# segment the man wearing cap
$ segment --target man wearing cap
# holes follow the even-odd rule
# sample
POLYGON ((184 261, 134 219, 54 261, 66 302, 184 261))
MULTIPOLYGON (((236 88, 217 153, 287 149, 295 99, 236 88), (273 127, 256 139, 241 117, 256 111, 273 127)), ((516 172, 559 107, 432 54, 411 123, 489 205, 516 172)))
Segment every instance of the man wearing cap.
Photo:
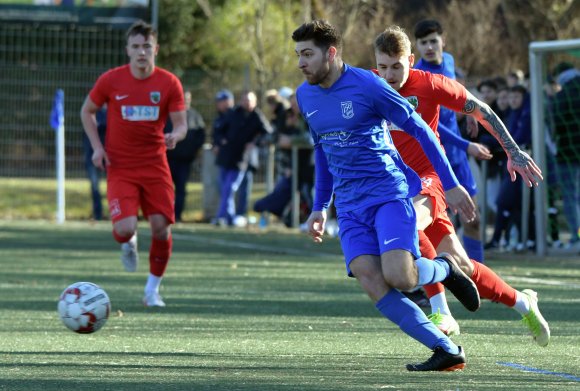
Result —
POLYGON ((225 118, 233 109, 234 105, 234 98, 232 92, 226 89, 222 89, 217 93, 215 97, 215 101, 217 112, 217 116, 213 123, 213 138, 214 152, 217 156, 219 145, 216 141, 216 129, 219 129, 222 125, 225 118))

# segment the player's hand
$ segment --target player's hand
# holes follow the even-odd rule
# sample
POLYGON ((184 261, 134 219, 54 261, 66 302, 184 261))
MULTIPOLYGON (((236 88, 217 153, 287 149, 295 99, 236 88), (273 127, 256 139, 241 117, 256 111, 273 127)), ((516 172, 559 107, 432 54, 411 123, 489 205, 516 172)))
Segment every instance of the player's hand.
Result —
POLYGON ((456 214, 460 213, 466 222, 470 222, 474 220, 476 216, 475 206, 471 198, 463 186, 459 185, 445 192, 446 198, 447 203, 452 212, 456 214))
POLYGON ((167 149, 170 150, 174 149, 178 141, 180 141, 177 137, 173 132, 169 133, 164 134, 165 140, 165 144, 167 149))
POLYGON ((485 145, 479 143, 471 142, 470 142, 467 149, 467 153, 475 158, 479 160, 488 160, 492 158, 493 156, 489 150, 485 145))
POLYGON ((542 172, 530 156, 525 152, 519 149, 514 153, 508 155, 508 159, 507 168, 511 178, 512 182, 516 180, 516 172, 520 174, 524 182, 528 187, 532 187, 533 185, 538 186, 539 182, 543 180, 542 172))
POLYGON ((478 123, 476 119, 470 115, 468 115, 464 118, 466 118, 466 134, 472 138, 476 138, 479 132, 479 128, 478 123))
POLYGON ((94 150, 92 157, 92 162, 94 166, 101 170, 105 170, 105 167, 110 165, 110 162, 108 157, 103 147, 94 150))
POLYGON ((324 233, 327 216, 326 211, 312 211, 306 223, 308 228, 308 233, 313 239, 316 244, 322 242, 322 237, 324 233))

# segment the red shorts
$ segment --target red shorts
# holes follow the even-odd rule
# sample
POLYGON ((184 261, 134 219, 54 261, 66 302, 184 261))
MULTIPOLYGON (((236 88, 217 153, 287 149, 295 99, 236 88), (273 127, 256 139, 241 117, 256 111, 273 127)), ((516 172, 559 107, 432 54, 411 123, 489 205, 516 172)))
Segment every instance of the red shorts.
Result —
POLYGON ((421 195, 428 196, 431 200, 433 207, 432 215, 433 221, 424 231, 427 236, 435 248, 439 245, 442 239, 446 236, 455 233, 454 227, 446 211, 447 207, 444 190, 440 180, 436 173, 432 172, 421 177, 422 185, 421 195))
POLYGON ((168 165, 152 165, 144 167, 129 169, 107 168, 107 194, 110 216, 113 223, 122 219, 132 216, 138 216, 140 206, 145 218, 154 214, 163 214, 171 225, 175 222, 174 211, 174 189, 168 165))

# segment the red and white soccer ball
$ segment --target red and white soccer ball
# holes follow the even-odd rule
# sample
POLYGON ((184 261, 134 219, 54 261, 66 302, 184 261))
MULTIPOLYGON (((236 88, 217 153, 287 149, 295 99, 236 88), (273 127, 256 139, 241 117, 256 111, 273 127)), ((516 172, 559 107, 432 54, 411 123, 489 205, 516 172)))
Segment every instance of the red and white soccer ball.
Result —
POLYGON ((106 322, 109 316, 111 309, 110 299, 105 291, 97 285, 89 282, 78 282, 69 286, 61 293, 58 304, 58 312, 61 319, 67 328, 78 333, 92 333, 99 330, 106 322))

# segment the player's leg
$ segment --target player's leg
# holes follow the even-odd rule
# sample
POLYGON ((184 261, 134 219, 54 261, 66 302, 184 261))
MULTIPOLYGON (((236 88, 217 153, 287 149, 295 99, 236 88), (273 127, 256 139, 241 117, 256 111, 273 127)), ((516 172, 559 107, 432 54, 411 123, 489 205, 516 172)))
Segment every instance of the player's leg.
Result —
POLYGON ((379 243, 382 254, 392 250, 406 250, 417 258, 411 263, 405 258, 387 256, 387 263, 384 258, 382 264, 384 275, 389 285, 402 290, 411 289, 415 286, 422 286, 438 282, 442 282, 458 299, 468 310, 473 311, 479 309, 479 296, 476 288, 472 281, 460 270, 451 256, 440 256, 431 260, 421 257, 418 246, 418 237, 414 205, 410 200, 398 200, 382 205, 377 211, 375 223, 375 229, 380 238, 393 238, 379 243), (397 264, 399 258, 408 262, 401 264, 397 264), (398 224, 393 224, 394 220, 398 224))
MULTIPOLYGON (((421 255, 429 259, 434 259, 437 255, 435 248, 431 242, 425 231, 432 233, 437 232, 443 233, 455 231, 450 221, 446 224, 441 224, 441 216, 447 218, 446 209, 445 194, 439 179, 435 172, 422 177, 422 192, 413 199, 414 208, 417 213, 417 223, 419 239, 419 244, 421 255)), ((447 335, 460 335, 460 328, 457 322, 453 317, 447 302, 444 286, 440 283, 423 286, 431 307, 431 313, 428 317, 439 329, 447 335)))
MULTIPOLYGON (((480 223, 481 218, 480 217, 479 208, 476 207, 476 218, 468 223, 460 217, 464 230, 463 237, 463 241, 464 247, 470 259, 473 259, 479 262, 484 262, 483 244, 481 240, 480 223)), ((468 192, 476 206, 478 205, 476 197, 477 191, 476 183, 467 158, 462 159, 462 163, 453 166, 453 170, 456 175, 459 182, 468 192)))
MULTIPOLYGON (((376 214, 375 227, 378 238, 383 240, 379 243, 381 254, 381 269, 387 286, 403 290, 407 290, 415 286, 445 280, 448 276, 452 266, 442 259, 428 260, 424 258, 418 258, 418 248, 414 210, 410 200, 401 200, 380 206, 376 214)), ((416 305, 406 298, 401 302, 400 296, 396 301, 394 294, 390 292, 377 302, 378 310, 398 325, 406 333, 421 342, 435 351, 434 355, 425 363, 406 366, 410 370, 440 370, 444 367, 454 367, 453 363, 463 366, 464 361, 463 353, 460 348, 452 345, 448 339, 441 339, 442 332, 428 320, 424 314, 416 305), (446 364, 436 364, 440 360, 451 362, 446 364), (434 343, 433 336, 439 339, 439 343, 434 343)))
POLYGON ((152 238, 150 247, 149 260, 150 271, 148 277, 144 290, 144 296, 143 303, 147 306, 157 306, 164 307, 165 303, 159 293, 159 289, 169 261, 172 251, 172 238, 169 223, 164 215, 160 214, 149 215, 149 220, 152 234, 152 238))
MULTIPOLYGON (((403 331, 429 348, 437 351, 437 357, 421 367, 421 370, 433 370, 460 369, 465 366, 465 356, 459 348, 435 327, 430 323, 421 309, 395 289, 390 289, 386 282, 382 271, 378 238, 376 231, 367 222, 367 218, 372 218, 372 214, 359 214, 351 212, 338 214, 339 232, 342 246, 345 257, 348 274, 357 278, 361 286, 375 304, 378 311, 384 316, 399 326, 403 331)), ((407 252, 411 263, 413 257, 407 252)), ((391 240, 392 238, 385 239, 381 237, 382 240, 391 240)), ((411 370, 417 370, 414 366, 411 370)))
POLYGON ((149 254, 149 275, 144 290, 144 296, 143 303, 147 306, 158 306, 163 307, 165 304, 159 293, 160 284, 167 267, 172 251, 172 239, 170 225, 174 223, 174 196, 173 185, 171 181, 169 173, 164 171, 161 166, 156 170, 151 170, 150 175, 147 179, 144 179, 144 189, 141 200, 143 213, 150 223, 152 237, 149 254))
POLYGON ((107 177, 107 195, 109 206, 109 211, 113 226, 113 236, 117 242, 121 244, 121 261, 126 271, 133 272, 136 270, 138 262, 137 239, 137 220, 139 205, 139 186, 138 181, 131 177, 131 173, 127 170, 109 169, 107 177))
MULTIPOLYGON (((432 225, 437 212, 435 207, 437 203, 435 195, 436 191, 437 181, 433 184, 433 178, 426 177, 422 178, 423 188, 420 194, 414 197, 413 203, 417 216, 417 223, 420 254, 427 259, 434 259, 437 255, 436 250, 427 237, 424 230, 432 225)), ((445 296, 445 289, 441 283, 425 285, 424 288, 431 305, 433 314, 441 313, 445 315, 451 315, 445 296)), ((441 188, 440 195, 445 195, 441 188)))
POLYGON ((542 346, 546 346, 549 342, 550 336, 550 331, 549 326, 540 312, 537 303, 537 296, 536 292, 530 290, 518 291, 509 285, 492 270, 484 264, 469 259, 467 255, 463 249, 459 240, 455 234, 451 234, 444 237, 437 246, 437 251, 446 251, 456 256, 456 258, 462 269, 473 281, 476 285, 481 297, 489 300, 493 302, 499 302, 515 310, 522 315, 522 319, 524 323, 529 329, 537 343, 542 346))
MULTIPOLYGON (((460 335, 460 327, 458 323, 452 315, 449 307, 447 301, 444 288, 441 283, 425 285, 424 290, 426 291, 430 306, 432 312, 428 315, 428 319, 432 322, 445 334, 449 336, 456 335, 460 335)), ((419 242, 421 254, 422 256, 430 259, 436 257, 437 255, 435 248, 427 236, 423 231, 419 231, 419 242)))

